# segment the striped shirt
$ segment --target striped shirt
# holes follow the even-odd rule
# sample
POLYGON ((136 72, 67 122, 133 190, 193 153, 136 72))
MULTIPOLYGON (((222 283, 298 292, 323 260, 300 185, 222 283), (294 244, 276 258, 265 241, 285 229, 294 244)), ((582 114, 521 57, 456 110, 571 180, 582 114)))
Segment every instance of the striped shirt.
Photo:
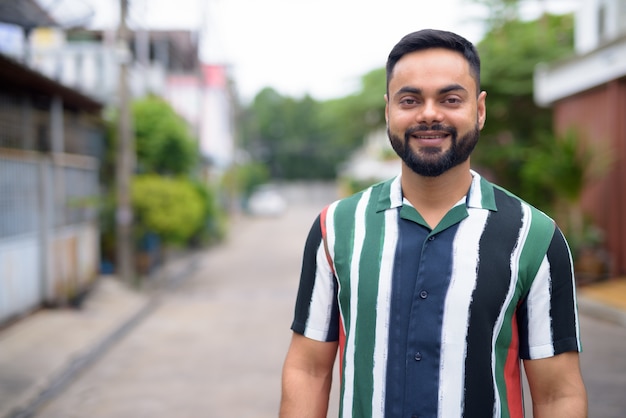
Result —
POLYGON ((569 248, 561 232, 549 217, 503 189, 493 185, 472 171, 473 181, 467 196, 448 212, 433 231, 402 195, 399 177, 373 186, 360 193, 333 203, 323 210, 311 229, 306 243, 301 277, 292 330, 307 337, 321 341, 339 341, 341 386, 340 417, 523 417, 520 359, 538 359, 581 349, 572 263, 569 248))

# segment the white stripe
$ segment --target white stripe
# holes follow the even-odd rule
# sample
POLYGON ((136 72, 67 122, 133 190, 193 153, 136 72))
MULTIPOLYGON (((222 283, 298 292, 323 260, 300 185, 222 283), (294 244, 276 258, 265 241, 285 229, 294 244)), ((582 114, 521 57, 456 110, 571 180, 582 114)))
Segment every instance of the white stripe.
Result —
POLYGON ((392 282, 394 261, 398 238, 398 210, 388 210, 385 214, 385 227, 384 240, 381 258, 381 262, 377 300, 376 331, 375 338, 373 380, 372 418, 380 417, 384 417, 385 407, 385 395, 389 329, 391 288, 392 282))
POLYGON ((321 341, 325 341, 328 336, 332 313, 333 304, 335 296, 334 287, 334 277, 333 272, 326 256, 326 252, 322 241, 319 246, 316 255, 317 269, 309 310, 310 310, 304 334, 306 337, 321 341))
POLYGON ((553 340, 550 321, 545 319, 550 318, 550 287, 551 283, 550 270, 550 266, 545 256, 529 291, 527 306, 528 314, 528 329, 533 331, 529 335, 529 355, 531 359, 538 359, 554 356, 553 340))
POLYGON ((572 257, 571 250, 568 243, 568 251, 571 270, 572 283, 574 308, 575 318, 576 331, 577 345, 579 350, 582 350, 582 345, 580 333, 580 327, 578 310, 577 305, 577 288, 575 279, 574 264, 572 257))
POLYGON ((391 207, 398 207, 402 205, 403 201, 402 191, 401 186, 401 175, 398 175, 392 182, 390 186, 390 199, 391 207))
POLYGON ((468 204, 469 207, 480 208, 482 207, 482 190, 480 186, 480 181, 481 177, 476 171, 470 170, 473 177, 472 180, 472 184, 470 188, 470 192, 468 204))
POLYGON ((366 210, 371 193, 371 189, 367 189, 363 194, 357 205, 355 213, 355 221, 353 249, 350 271, 350 320, 349 331, 346 335, 346 343, 344 359, 344 377, 343 414, 344 418, 351 418, 354 399, 354 369, 355 347, 355 330, 357 321, 359 276, 359 267, 365 233, 365 216, 366 210))
POLYGON ((462 416, 464 390, 465 359, 467 350, 466 341, 469 319, 469 308, 477 278, 479 242, 485 227, 489 211, 469 208, 468 211, 475 211, 464 221, 460 223, 453 245, 453 262, 451 280, 445 301, 442 334, 438 417, 443 418, 462 416), (459 372, 461 376, 457 378, 459 372))

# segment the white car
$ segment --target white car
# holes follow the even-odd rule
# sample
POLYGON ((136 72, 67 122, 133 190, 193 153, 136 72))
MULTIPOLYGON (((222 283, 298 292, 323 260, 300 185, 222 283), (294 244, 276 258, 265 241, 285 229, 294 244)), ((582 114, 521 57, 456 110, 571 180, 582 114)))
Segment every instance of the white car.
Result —
POLYGON ((250 214, 258 216, 280 216, 285 210, 287 205, 284 198, 275 187, 268 185, 264 185, 256 189, 249 198, 247 208, 250 214))

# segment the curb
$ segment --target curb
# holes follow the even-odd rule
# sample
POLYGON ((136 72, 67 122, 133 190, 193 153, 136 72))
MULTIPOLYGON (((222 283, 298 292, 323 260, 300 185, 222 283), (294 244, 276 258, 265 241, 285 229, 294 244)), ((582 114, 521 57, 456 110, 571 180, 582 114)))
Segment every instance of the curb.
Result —
POLYGON ((579 313, 598 319, 606 321, 626 328, 626 311, 612 307, 586 296, 578 294, 578 303, 579 313))
POLYGON ((74 379, 82 370, 93 364, 107 352, 107 350, 123 337, 133 328, 145 318, 156 306, 157 302, 152 299, 148 299, 148 301, 134 314, 93 347, 70 362, 61 373, 51 379, 44 389, 24 406, 19 406, 6 416, 6 418, 28 418, 33 417, 36 413, 48 400, 52 399, 62 392, 74 379))
POLYGON ((197 268, 198 264, 199 253, 193 253, 173 262, 177 267, 164 265, 158 274, 157 287, 148 293, 146 302, 141 305, 138 309, 92 347, 85 350, 85 352, 71 359, 61 372, 51 378, 40 391, 21 406, 17 406, 6 415, 0 418, 32 418, 45 403, 59 395, 77 376, 81 372, 101 358, 106 352, 146 318, 161 304, 161 294, 165 291, 174 290, 184 283, 186 278, 190 276, 197 268))

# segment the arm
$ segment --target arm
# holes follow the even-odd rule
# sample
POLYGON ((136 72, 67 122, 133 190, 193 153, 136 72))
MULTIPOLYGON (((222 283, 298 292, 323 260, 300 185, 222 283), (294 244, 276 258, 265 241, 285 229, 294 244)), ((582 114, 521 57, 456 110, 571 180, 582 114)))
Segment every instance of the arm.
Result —
POLYGON ((577 352, 567 352, 552 357, 535 360, 525 360, 524 365, 530 388, 533 404, 533 414, 535 418, 587 418, 587 397, 579 366, 579 356, 577 352))
POLYGON ((332 377, 332 372, 338 346, 337 342, 321 342, 310 339, 294 332, 283 368, 282 381, 282 396, 280 408, 280 418, 325 418, 327 413, 332 377))

